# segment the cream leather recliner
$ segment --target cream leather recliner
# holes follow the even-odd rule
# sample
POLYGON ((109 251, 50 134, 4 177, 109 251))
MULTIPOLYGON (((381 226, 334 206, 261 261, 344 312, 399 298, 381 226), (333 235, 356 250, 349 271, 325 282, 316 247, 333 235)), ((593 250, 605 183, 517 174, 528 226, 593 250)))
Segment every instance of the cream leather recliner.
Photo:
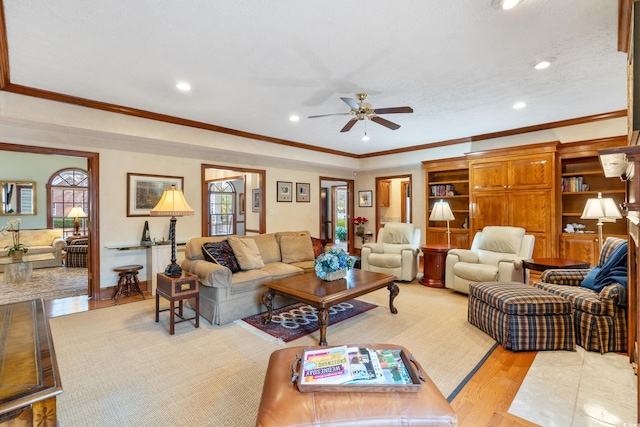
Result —
POLYGON ((493 281, 510 282, 525 282, 525 270, 522 265, 522 261, 532 257, 535 240, 534 236, 525 234, 525 229, 519 227, 497 226, 487 226, 481 231, 476 233, 472 243, 471 249, 453 249, 448 252, 446 260, 445 281, 445 287, 468 294, 470 284, 476 282, 489 282, 493 281))
POLYGON ((361 253, 361 268, 368 271, 377 272, 393 275, 400 281, 411 281, 416 277, 418 270, 418 262, 420 251, 421 230, 412 224, 391 222, 393 223, 386 223, 384 227, 379 230, 376 243, 367 243, 363 245, 361 253))

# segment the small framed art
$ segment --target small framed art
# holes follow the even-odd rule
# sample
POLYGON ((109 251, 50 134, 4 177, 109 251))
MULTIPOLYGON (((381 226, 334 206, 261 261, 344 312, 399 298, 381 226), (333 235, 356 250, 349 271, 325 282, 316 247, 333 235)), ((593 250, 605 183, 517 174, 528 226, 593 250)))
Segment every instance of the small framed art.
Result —
POLYGON ((359 207, 372 207, 372 190, 368 190, 364 191, 359 191, 358 193, 359 207))
POLYGON ((310 184, 308 183, 296 183, 296 202, 310 202, 310 184))
POLYGON ((260 212, 262 194, 261 196, 261 190, 259 189, 252 189, 252 212, 260 212))
POLYGON ((277 202, 292 202, 292 191, 293 183, 291 182, 277 181, 277 202))

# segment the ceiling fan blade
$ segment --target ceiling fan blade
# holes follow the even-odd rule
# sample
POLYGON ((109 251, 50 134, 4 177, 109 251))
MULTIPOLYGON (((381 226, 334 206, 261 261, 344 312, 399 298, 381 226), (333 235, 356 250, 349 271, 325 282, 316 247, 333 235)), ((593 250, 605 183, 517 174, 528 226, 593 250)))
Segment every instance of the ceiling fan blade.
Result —
POLYGON ((358 103, 354 100, 350 98, 341 97, 341 99, 353 109, 359 109, 360 107, 358 103))
POLYGON ((374 109, 375 114, 383 114, 402 113, 413 113, 413 109, 409 106, 405 106, 403 107, 384 108, 374 109))
POLYGON ((348 132, 355 124, 358 120, 357 118, 353 118, 342 128, 340 132, 348 132))
POLYGON ((352 113, 348 112, 346 113, 336 113, 330 114, 318 115, 308 116, 308 118, 314 118, 332 116, 345 115, 349 115, 352 113))
POLYGON ((397 130, 401 126, 397 124, 380 117, 376 116, 375 117, 371 117, 371 121, 373 121, 388 128, 393 130, 397 130))

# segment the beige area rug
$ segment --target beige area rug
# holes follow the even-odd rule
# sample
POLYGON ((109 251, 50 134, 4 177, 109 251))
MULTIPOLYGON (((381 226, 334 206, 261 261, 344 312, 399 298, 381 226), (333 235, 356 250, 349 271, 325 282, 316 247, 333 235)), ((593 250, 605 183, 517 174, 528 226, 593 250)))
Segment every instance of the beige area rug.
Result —
MULTIPOLYGON (((155 323, 154 300, 148 300, 50 319, 50 324, 64 392, 58 398, 58 414, 62 426, 254 426, 266 368, 270 354, 283 346, 272 339, 265 339, 248 329, 240 326, 240 322, 214 327, 202 318, 198 330, 189 322, 177 324, 174 336, 168 334, 168 313, 161 313, 160 323, 155 323)), ((388 307, 389 292, 383 289, 359 298, 380 306, 327 328, 328 345, 366 343, 394 343, 407 347, 446 397, 450 395, 491 349, 495 341, 467 322, 467 296, 443 289, 433 289, 414 284, 400 284, 400 293, 394 302, 399 314, 391 314, 388 307)), ((319 333, 315 332, 290 342, 285 346, 317 345, 319 333)), ((169 305, 162 299, 162 308, 169 305)))
POLYGON ((4 273, 0 273, 0 305, 29 300, 43 298, 46 300, 63 298, 83 295, 87 295, 88 289, 87 268, 81 268, 53 267, 51 268, 43 268, 33 269, 32 279, 28 282, 8 284, 5 284, 4 273))

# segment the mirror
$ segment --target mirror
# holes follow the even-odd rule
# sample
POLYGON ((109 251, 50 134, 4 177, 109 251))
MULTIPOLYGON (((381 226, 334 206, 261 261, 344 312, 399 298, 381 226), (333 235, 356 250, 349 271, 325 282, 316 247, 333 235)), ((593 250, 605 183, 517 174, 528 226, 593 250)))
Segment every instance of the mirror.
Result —
POLYGON ((36 183, 32 181, 0 181, 0 185, 2 190, 2 208, 1 215, 36 215, 36 183))

